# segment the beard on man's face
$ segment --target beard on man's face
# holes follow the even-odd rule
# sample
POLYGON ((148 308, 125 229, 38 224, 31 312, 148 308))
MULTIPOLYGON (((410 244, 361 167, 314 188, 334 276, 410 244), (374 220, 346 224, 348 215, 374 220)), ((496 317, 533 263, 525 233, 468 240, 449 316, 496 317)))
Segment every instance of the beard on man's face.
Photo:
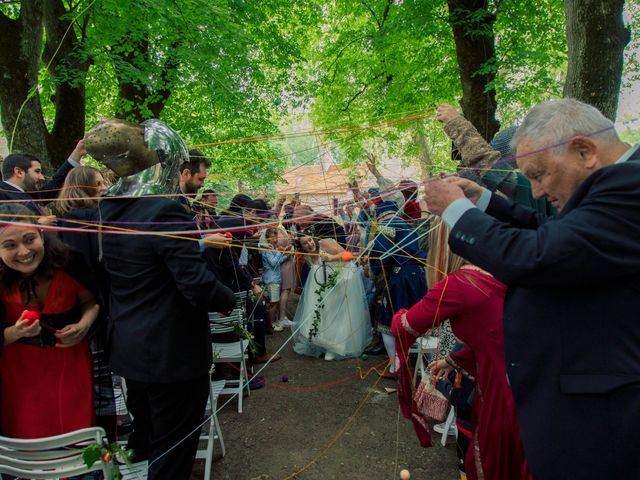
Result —
POLYGON ((42 183, 28 175, 26 175, 23 180, 24 188, 25 191, 32 191, 39 190, 41 186, 42 183))
POLYGON ((202 182, 198 180, 192 180, 185 182, 185 184, 184 193, 189 194, 196 194, 198 191, 202 186, 202 182))

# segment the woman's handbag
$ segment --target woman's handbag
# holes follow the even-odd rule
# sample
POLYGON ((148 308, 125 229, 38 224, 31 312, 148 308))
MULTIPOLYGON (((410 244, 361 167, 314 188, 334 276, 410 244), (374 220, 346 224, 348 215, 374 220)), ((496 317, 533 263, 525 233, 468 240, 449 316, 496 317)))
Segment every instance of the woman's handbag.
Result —
POLYGON ((442 393, 437 390, 430 374, 423 375, 420 385, 415 392, 414 399, 418 408, 424 415, 437 421, 444 421, 448 415, 450 403, 442 393))

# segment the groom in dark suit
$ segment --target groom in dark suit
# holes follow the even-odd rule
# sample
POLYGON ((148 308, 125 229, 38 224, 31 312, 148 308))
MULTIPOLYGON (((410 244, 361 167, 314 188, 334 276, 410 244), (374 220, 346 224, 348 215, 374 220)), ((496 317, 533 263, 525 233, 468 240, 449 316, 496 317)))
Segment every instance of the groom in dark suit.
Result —
POLYGON ((124 174, 100 202, 98 216, 104 229, 99 238, 102 263, 109 280, 110 289, 107 343, 108 361, 114 372, 126 379, 128 394, 127 405, 134 418, 134 431, 129 439, 129 447, 134 449, 137 460, 149 459, 148 479, 188 480, 191 474, 209 391, 209 371, 213 357, 208 312, 229 313, 236 305, 234 293, 219 282, 206 266, 198 244, 193 218, 175 198, 179 179, 178 170, 188 159, 184 143, 177 133, 158 120, 148 120, 140 127, 117 121, 107 121, 88 132, 88 144, 104 155, 103 162, 114 169, 125 168, 124 174), (106 234, 110 226, 125 224, 133 235, 106 234), (124 155, 119 149, 120 142, 136 146, 124 155), (137 135, 137 128, 145 130, 137 135))
POLYGON ((620 141, 611 122, 593 107, 569 98, 541 103, 531 110, 514 138, 519 169, 530 179, 533 197, 545 197, 561 212, 550 219, 487 191, 470 181, 453 177, 426 183, 426 200, 430 210, 441 216, 451 228, 449 243, 452 250, 509 285, 504 308, 505 349, 508 377, 517 405, 528 464, 536 480, 567 479, 640 478, 640 463, 637 456, 640 433, 640 257, 640 150, 620 141))

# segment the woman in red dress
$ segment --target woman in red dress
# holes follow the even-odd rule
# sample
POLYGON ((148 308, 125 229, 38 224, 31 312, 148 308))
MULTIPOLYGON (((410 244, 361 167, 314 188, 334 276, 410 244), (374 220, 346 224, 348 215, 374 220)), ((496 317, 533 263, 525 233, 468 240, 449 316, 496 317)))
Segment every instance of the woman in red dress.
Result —
POLYGON ((36 225, 25 221, 31 213, 20 205, 1 205, 2 222, 23 222, 19 224, 0 224, 0 280, 2 284, 0 299, 4 307, 3 343, 0 352, 0 388, 1 430, 3 435, 16 438, 35 438, 61 434, 94 425, 94 419, 91 357, 85 336, 98 314, 98 306, 93 296, 64 271, 69 250, 53 235, 43 234, 36 225), (9 220, 7 215, 17 215, 9 220))
MULTIPOLYGON (((426 296, 410 309, 398 312, 393 321, 393 331, 397 341, 408 344, 444 320, 449 318, 453 332, 465 345, 462 350, 434 363, 432 368, 440 376, 446 377, 452 368, 463 370, 468 376, 476 379, 472 411, 473 440, 464 460, 468 479, 503 480, 532 479, 527 468, 519 430, 519 423, 514 400, 507 382, 503 345, 502 310, 506 286, 475 266, 464 264, 458 270, 448 275, 430 288, 426 296)), ((447 233, 436 230, 431 234, 442 240, 440 249, 447 249, 447 233)), ((438 229, 447 229, 441 225, 438 229)))

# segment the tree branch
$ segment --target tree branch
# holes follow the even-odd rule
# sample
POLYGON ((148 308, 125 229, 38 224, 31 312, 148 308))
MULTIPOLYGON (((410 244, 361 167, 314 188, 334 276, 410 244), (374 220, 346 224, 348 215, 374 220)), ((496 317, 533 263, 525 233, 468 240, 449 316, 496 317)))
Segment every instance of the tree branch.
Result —
POLYGON ((394 0, 387 0, 387 3, 384 10, 383 14, 383 18, 380 28, 382 28, 382 24, 383 26, 385 22, 388 17, 391 5, 392 5, 393 1, 394 0))
POLYGON ((351 104, 361 95, 366 92, 366 91, 371 84, 376 80, 384 75, 384 72, 380 72, 380 73, 373 77, 368 83, 364 84, 362 88, 351 97, 348 101, 346 105, 341 111, 345 112, 349 110, 351 104))
POLYGON ((91 16, 92 15, 88 12, 84 15, 82 25, 80 26, 81 38, 82 42, 86 41, 87 35, 87 31, 89 24, 91 16))
MULTIPOLYGON (((160 87, 156 94, 159 98, 154 101, 149 103, 148 107, 156 118, 160 118, 160 114, 171 94, 177 75, 178 63, 176 58, 174 55, 170 55, 167 59, 160 74, 160 87)), ((176 50, 180 45, 181 41, 175 41, 172 45, 169 51, 172 52, 176 50)))
MULTIPOLYGON (((362 39, 368 37, 368 35, 361 35, 356 38, 342 47, 335 57, 331 63, 327 68, 327 72, 336 64, 339 59, 349 46, 362 39)), ((333 74, 331 79, 330 84, 334 83, 337 72, 337 67, 333 70, 333 74)))
POLYGON ((366 8, 367 8, 373 17, 377 25, 378 25, 378 29, 380 29, 383 27, 382 26, 376 15, 374 10, 364 1, 362 0, 361 3, 366 8))
POLYGON ((327 70, 331 69, 333 66, 338 60, 342 55, 347 48, 356 42, 365 38, 369 36, 365 34, 357 37, 355 39, 343 46, 340 50, 336 55, 331 63, 327 68, 327 70))
POLYGON ((1 11, 0 12, 0 28, 3 32, 10 28, 15 22, 15 20, 12 20, 1 11))

